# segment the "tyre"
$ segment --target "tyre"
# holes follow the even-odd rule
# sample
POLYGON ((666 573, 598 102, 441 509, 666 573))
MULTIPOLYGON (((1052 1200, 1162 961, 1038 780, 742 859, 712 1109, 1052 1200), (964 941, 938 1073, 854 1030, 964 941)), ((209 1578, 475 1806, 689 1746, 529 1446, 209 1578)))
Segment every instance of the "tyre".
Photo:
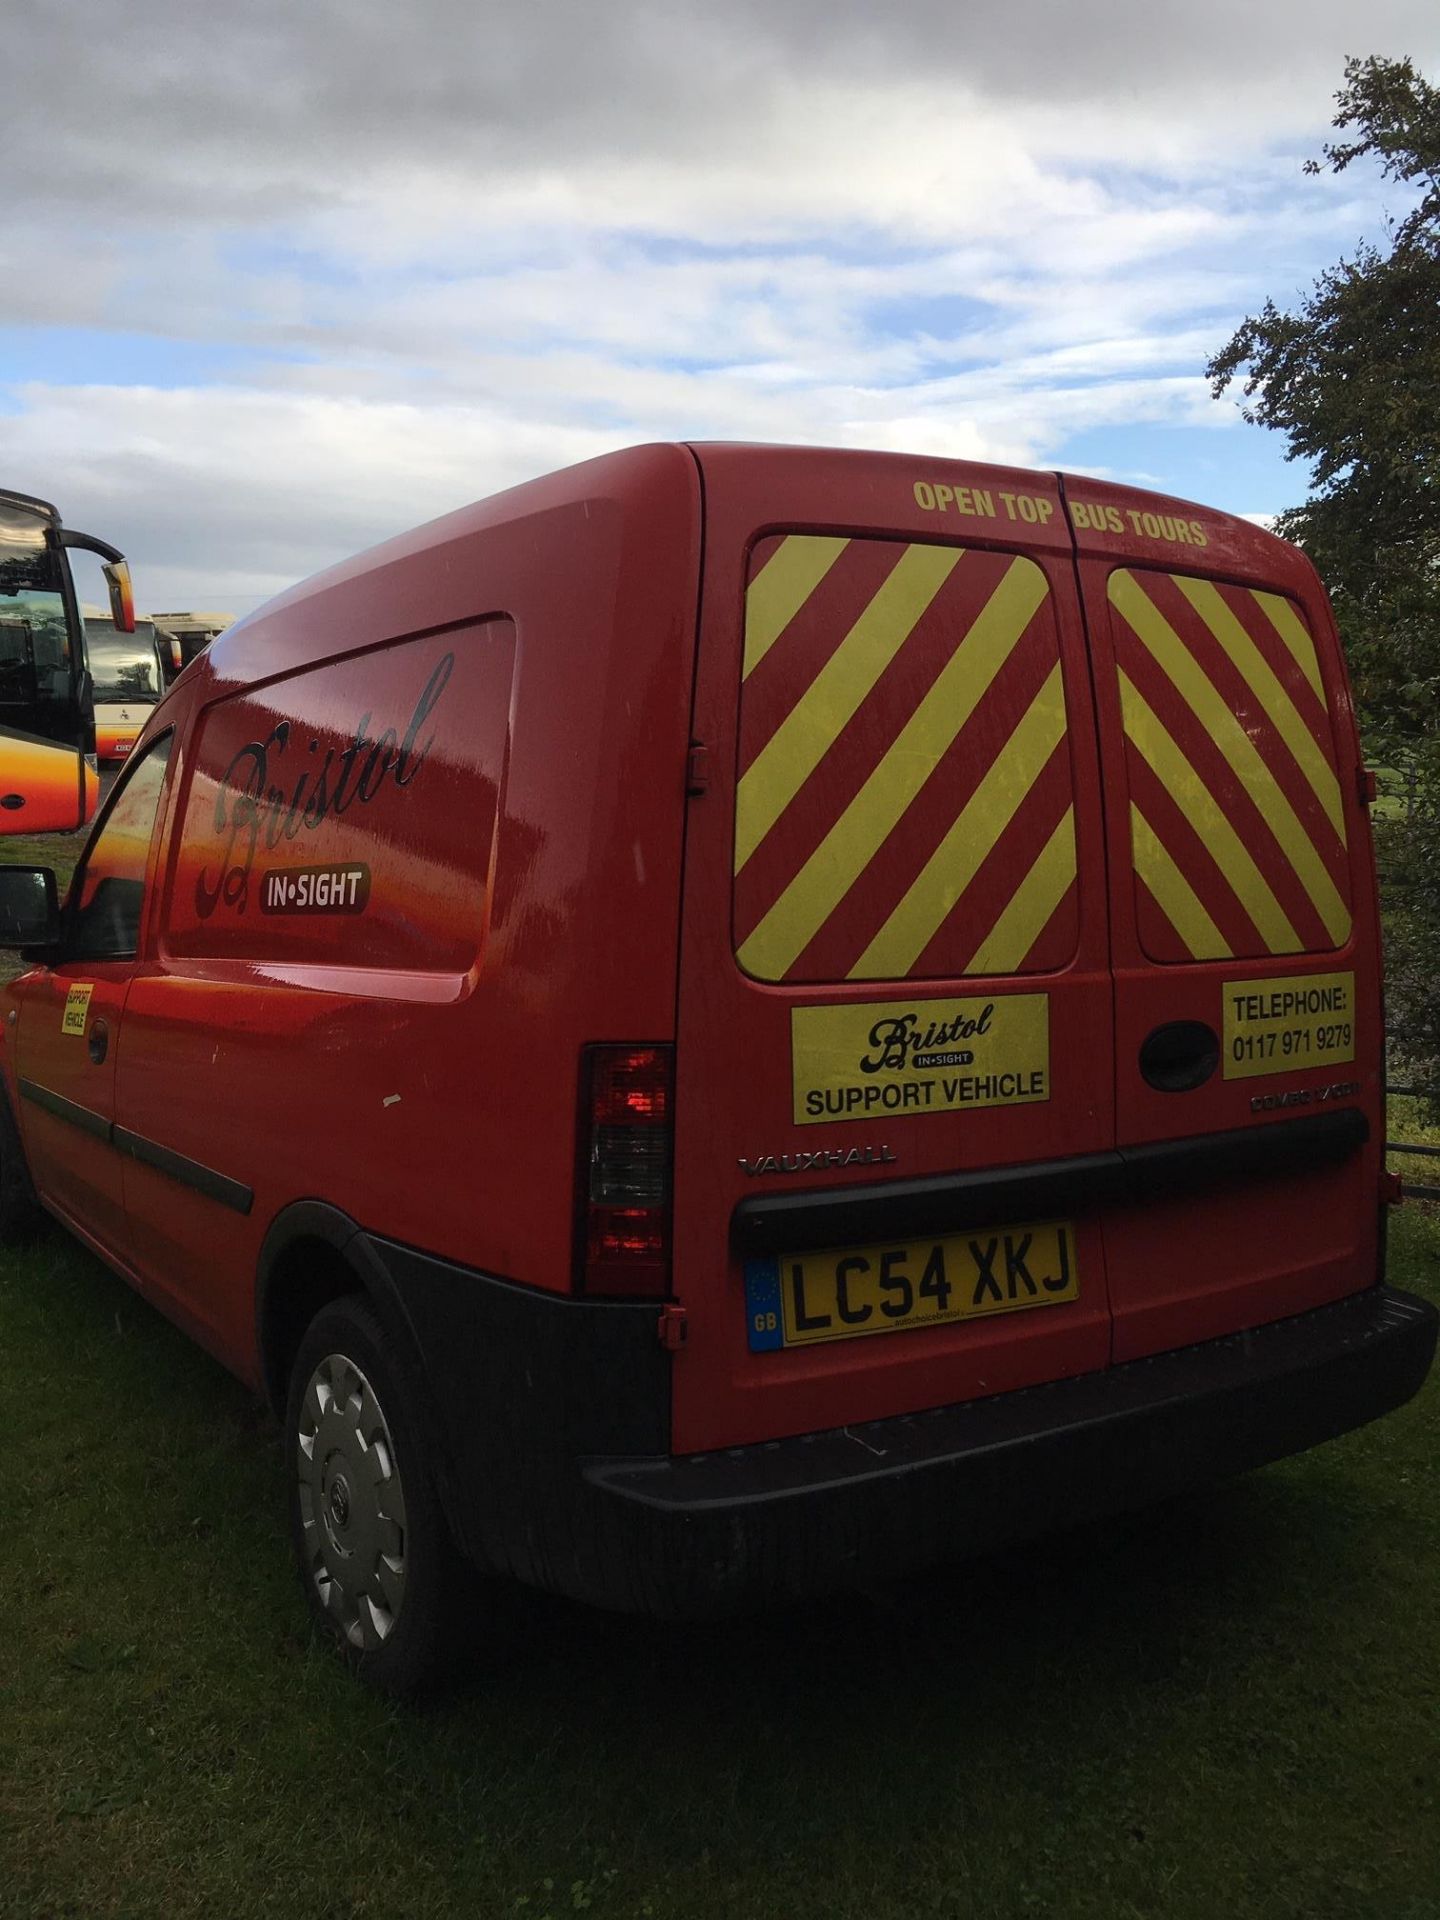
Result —
POLYGON ((461 1573, 435 1488, 417 1413, 417 1392, 391 1356, 379 1322, 362 1298, 346 1295, 319 1311, 300 1345, 292 1370, 285 1424, 292 1538, 311 1611, 365 1683, 385 1693, 407 1697, 426 1690, 440 1677, 454 1652, 461 1573))
POLYGON ((32 1235, 40 1223, 41 1216, 24 1158, 22 1144, 5 1095, 0 1090, 0 1245, 27 1239, 32 1235))

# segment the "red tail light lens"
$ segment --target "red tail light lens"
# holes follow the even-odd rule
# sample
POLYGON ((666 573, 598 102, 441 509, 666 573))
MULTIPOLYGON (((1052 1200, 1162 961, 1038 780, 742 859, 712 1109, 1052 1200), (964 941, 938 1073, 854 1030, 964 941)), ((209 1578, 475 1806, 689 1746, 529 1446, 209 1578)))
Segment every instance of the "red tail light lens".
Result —
POLYGON ((670 1291, 670 1243, 673 1071, 672 1049, 664 1046, 599 1046, 586 1049, 580 1151, 579 1280, 587 1293, 661 1298, 670 1291))

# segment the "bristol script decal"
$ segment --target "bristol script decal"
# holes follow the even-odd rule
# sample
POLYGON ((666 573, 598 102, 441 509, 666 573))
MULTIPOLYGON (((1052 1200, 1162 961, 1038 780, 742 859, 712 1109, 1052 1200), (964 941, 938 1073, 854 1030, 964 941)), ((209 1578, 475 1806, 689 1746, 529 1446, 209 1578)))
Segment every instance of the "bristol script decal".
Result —
MULTIPOLYGON (((203 869, 195 884, 196 915, 207 920, 221 903, 244 913, 249 899, 251 871, 262 837, 267 850, 321 827, 328 818, 343 816, 353 804, 369 805, 389 782, 402 791, 412 783, 435 742, 433 732, 418 746, 420 732, 440 701, 454 668, 453 652, 440 658, 417 700, 403 739, 392 726, 371 741, 369 710, 358 721, 351 744, 339 752, 330 748, 322 762, 302 768, 291 782, 288 770, 281 766, 291 742, 291 721, 281 720, 266 739, 241 746, 226 769, 214 804, 215 833, 227 835, 219 872, 203 869)), ((311 737, 308 752, 318 754, 319 742, 311 737)))

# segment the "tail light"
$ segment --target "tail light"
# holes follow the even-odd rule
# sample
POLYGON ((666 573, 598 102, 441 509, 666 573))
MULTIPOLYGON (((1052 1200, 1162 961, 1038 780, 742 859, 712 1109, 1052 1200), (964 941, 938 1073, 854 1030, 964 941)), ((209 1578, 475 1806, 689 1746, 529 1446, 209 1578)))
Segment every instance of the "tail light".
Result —
POLYGON ((184 664, 182 644, 178 638, 172 636, 169 641, 170 660, 173 671, 178 674, 183 668, 184 664))
POLYGON ((579 1169, 578 1280, 587 1293, 659 1298, 670 1292, 670 1269, 673 1055, 669 1046, 603 1046, 588 1047, 583 1058, 579 1169))

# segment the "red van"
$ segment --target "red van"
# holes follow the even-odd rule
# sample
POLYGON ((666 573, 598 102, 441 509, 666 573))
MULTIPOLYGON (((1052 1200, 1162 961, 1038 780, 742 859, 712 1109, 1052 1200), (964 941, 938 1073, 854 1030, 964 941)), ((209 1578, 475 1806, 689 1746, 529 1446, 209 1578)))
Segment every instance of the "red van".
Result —
POLYGON ((1335 627, 1313 568, 1296 549, 1228 515, 1091 480, 867 453, 664 445, 607 457, 461 511, 303 584, 222 634, 155 709, 56 915, 47 875, 11 869, 0 886, 0 919, 32 963, 3 993, 3 1220, 37 1199, 284 1415, 296 1545, 311 1601, 378 1685, 414 1686, 442 1660, 457 1560, 602 1604, 670 1616, 712 1613, 947 1560, 1302 1450, 1403 1403, 1432 1364, 1435 1312, 1385 1284, 1380 947, 1366 783, 1335 627))

